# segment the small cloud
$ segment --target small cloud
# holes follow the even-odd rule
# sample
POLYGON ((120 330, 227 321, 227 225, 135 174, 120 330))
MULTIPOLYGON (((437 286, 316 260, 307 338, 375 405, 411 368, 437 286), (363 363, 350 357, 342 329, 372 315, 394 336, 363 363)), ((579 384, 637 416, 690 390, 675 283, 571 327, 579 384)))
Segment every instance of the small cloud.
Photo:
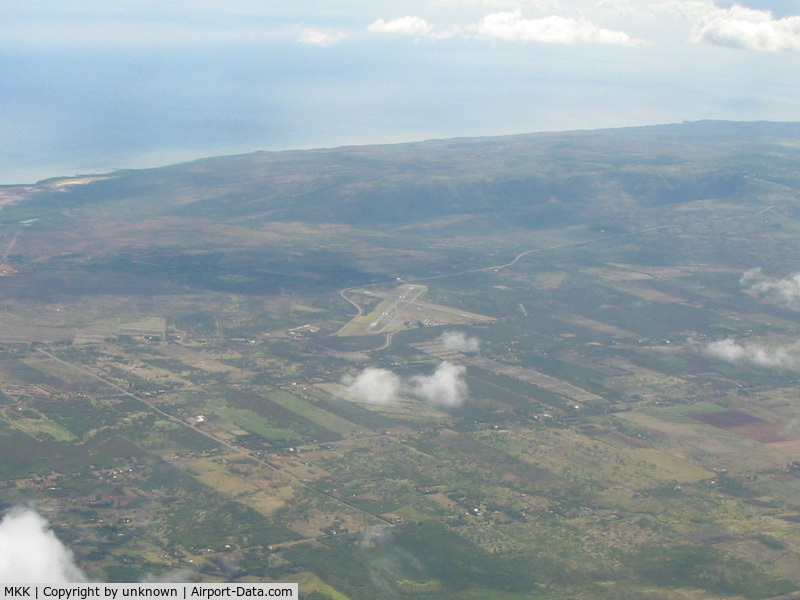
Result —
POLYGON ((324 47, 330 46, 339 43, 348 37, 343 31, 328 31, 312 28, 306 28, 301 31, 298 42, 302 44, 324 47))
POLYGON ((457 36, 465 37, 464 32, 462 28, 458 26, 454 26, 450 28, 443 30, 433 31, 424 37, 435 40, 442 40, 449 39, 453 38, 457 36))
POLYGON ((636 39, 621 31, 614 31, 602 28, 585 19, 578 20, 555 15, 534 19, 523 18, 520 12, 498 12, 487 15, 471 29, 479 36, 487 39, 572 45, 589 43, 598 44, 609 44, 629 46, 645 44, 643 40, 636 39))
POLYGON ((710 10, 714 7, 713 3, 706 0, 665 0, 649 6, 649 10, 650 14, 682 17, 693 20, 697 20, 706 16, 710 10))
POLYGON ((524 9, 540 12, 552 12, 566 9, 560 0, 437 0, 437 4, 454 7, 482 7, 491 10, 517 10, 524 9))
POLYGON ((445 349, 466 353, 477 353, 480 348, 480 340, 475 337, 468 337, 465 333, 457 331, 449 331, 442 334, 439 339, 445 349))
POLYGON ((374 32, 381 33, 420 36, 424 36, 432 33, 434 26, 423 18, 415 16, 407 16, 387 21, 381 18, 378 19, 368 26, 368 30, 374 32))
POLYGON ((744 273, 740 281, 741 285, 756 293, 760 298, 769 303, 791 309, 800 309, 800 273, 794 274, 787 278, 781 279, 772 279, 761 276, 761 269, 752 269, 744 273))
POLYGON ((467 386, 464 377, 467 369, 462 365, 458 365, 445 361, 440 364, 432 375, 411 377, 410 381, 412 394, 430 404, 444 408, 453 408, 460 407, 464 402, 468 394, 467 386))
POLYGON ((740 280, 740 285, 743 287, 749 287, 753 282, 758 280, 761 276, 761 268, 754 268, 744 272, 740 280))
POLYGON ((415 397, 429 404, 442 408, 455 408, 461 406, 468 396, 468 389, 464 377, 467 369, 463 366, 444 361, 438 365, 432 375, 419 375, 404 379, 389 370, 371 367, 365 369, 356 376, 348 375, 341 380, 347 388, 347 393, 352 397, 371 404, 382 405, 394 404, 403 395, 415 397))
POLYGON ((644 7, 640 4, 636 4, 628 0, 597 0, 591 8, 595 11, 600 11, 606 15, 618 15, 633 16, 642 14, 644 7))
POLYGON ((79 583, 87 581, 86 575, 74 564, 72 552, 58 540, 45 519, 33 510, 25 507, 13 507, 0 522, 0 583, 79 583))
POLYGON ((716 0, 715 4, 722 8, 728 8, 734 5, 738 5, 755 9, 767 11, 771 12, 775 16, 781 17, 800 14, 800 0, 742 0, 738 1, 728 0, 716 0))
POLYGON ((800 370, 800 343, 789 345, 771 347, 763 345, 748 343, 739 343, 730 338, 709 343, 701 348, 702 353, 713 358, 736 364, 743 364, 761 367, 789 370, 800 370))
POLYGON ((714 8, 695 26, 694 39, 716 45, 744 49, 773 52, 787 51, 800 52, 800 16, 787 16, 783 18, 775 18, 771 12, 735 5, 728 8, 714 8))
POLYGON ((347 386, 350 395, 370 404, 387 405, 396 402, 399 397, 401 388, 401 378, 389 370, 369 366, 356 376, 347 375, 342 379, 342 383, 347 386))
POLYGON ((475 6, 479 6, 497 10, 504 9, 515 9, 520 8, 524 3, 534 8, 539 8, 556 9, 560 8, 559 0, 438 0, 437 4, 454 7, 475 6))

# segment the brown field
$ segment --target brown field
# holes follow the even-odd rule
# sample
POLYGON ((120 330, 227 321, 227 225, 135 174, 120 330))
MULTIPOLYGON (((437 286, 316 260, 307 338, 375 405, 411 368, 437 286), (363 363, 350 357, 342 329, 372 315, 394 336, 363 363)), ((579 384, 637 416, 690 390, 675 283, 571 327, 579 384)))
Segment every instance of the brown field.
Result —
POLYGON ((784 463, 788 457, 782 449, 773 445, 761 444, 750 438, 741 436, 726 429, 716 428, 698 420, 689 418, 677 422, 673 413, 654 411, 647 412, 639 411, 617 413, 617 417, 649 429, 654 429, 674 440, 666 451, 677 456, 690 454, 694 451, 700 450, 714 456, 720 466, 729 469, 736 468, 738 472, 772 469, 775 465, 784 463))
POLYGON ((715 427, 744 436, 761 443, 772 443, 796 440, 800 439, 800 432, 794 431, 779 424, 770 422, 738 410, 730 410, 722 412, 697 414, 691 417, 715 427))
POLYGON ((729 410, 727 411, 696 414, 690 415, 695 419, 715 427, 728 430, 735 427, 739 427, 759 423, 766 423, 766 421, 754 416, 738 410, 729 410))
POLYGON ((781 425, 766 422, 761 424, 732 428, 729 430, 759 442, 764 443, 772 443, 790 441, 800 439, 800 435, 796 432, 787 429, 781 425))

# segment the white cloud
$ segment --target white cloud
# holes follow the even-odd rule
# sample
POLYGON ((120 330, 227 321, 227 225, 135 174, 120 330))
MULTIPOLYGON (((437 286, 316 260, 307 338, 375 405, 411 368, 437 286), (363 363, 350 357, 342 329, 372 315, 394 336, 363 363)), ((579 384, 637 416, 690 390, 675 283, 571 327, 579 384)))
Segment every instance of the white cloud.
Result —
POLYGON ((621 31, 614 31, 602 28, 585 19, 576 19, 555 15, 534 19, 523 18, 521 12, 498 12, 487 15, 471 29, 480 37, 495 40, 504 40, 524 42, 533 42, 570 45, 587 43, 623 45, 627 46, 644 44, 643 40, 638 40, 621 31))
POLYGON ((346 39, 347 35, 342 31, 328 31, 312 28, 306 28, 302 30, 298 39, 299 43, 323 47, 334 45, 346 39))
POLYGON ((378 19, 368 26, 368 30, 374 32, 381 33, 422 36, 430 34, 433 30, 434 26, 424 19, 416 16, 407 16, 387 21, 381 18, 378 19))
POLYGON ((794 14, 800 14, 800 0, 743 0, 736 2, 732 0, 716 0, 717 5, 724 8, 728 8, 736 4, 754 9, 769 11, 774 15, 781 17, 794 14))
POLYGON ((710 11, 715 9, 714 3, 710 0, 667 0, 657 3, 651 6, 651 12, 657 15, 679 16, 693 20, 698 20, 708 15, 710 11))
POLYGON ((781 279, 772 279, 761 277, 761 269, 753 269, 744 273, 740 281, 741 285, 746 287, 753 291, 766 302, 787 308, 796 309, 800 308, 800 273, 794 274, 787 278, 781 279))
POLYGON ((744 287, 745 286, 751 286, 753 282, 758 280, 761 276, 761 268, 754 268, 744 272, 740 280, 740 285, 744 287))
POLYGON ((562 5, 560 0, 527 0, 524 4, 529 8, 540 11, 547 11, 562 10, 562 5))
POLYGON ((439 0, 438 4, 449 6, 480 6, 495 10, 508 9, 521 9, 523 6, 533 10, 549 12, 563 9, 560 0, 439 0))
POLYGON ((78 583, 87 581, 86 577, 73 561, 72 552, 59 541, 44 518, 34 511, 23 507, 14 507, 0 522, 0 583, 78 583))
POLYGON ((454 26, 444 30, 434 31, 424 37, 436 40, 450 39, 457 36, 464 36, 464 32, 462 28, 458 26, 454 26))
POLYGON ((401 378, 389 370, 370 367, 365 369, 355 377, 348 375, 343 378, 342 383, 348 387, 348 393, 353 396, 371 404, 385 405, 395 403, 399 397, 401 388, 401 378))
POLYGON ((785 51, 800 52, 800 16, 789 16, 776 19, 770 12, 736 5, 727 8, 714 8, 695 26, 694 39, 717 45, 745 49, 774 52, 785 51))
POLYGON ((713 0, 596 0, 589 10, 579 11, 580 14, 593 15, 632 17, 643 23, 642 18, 649 20, 655 19, 662 27, 665 23, 664 18, 681 18, 695 22, 704 17, 712 10, 717 8, 713 0))
POLYGON ((412 377, 410 381, 412 394, 433 405, 446 408, 454 408, 463 405, 468 393, 466 383, 463 378, 467 369, 462 365, 458 365, 444 361, 440 364, 432 375, 412 377))
POLYGON ((741 344, 729 338, 707 344, 702 349, 702 354, 728 362, 739 364, 745 364, 769 368, 796 370, 800 369, 800 343, 789 345, 770 347, 762 345, 746 343, 741 344))
POLYGON ((387 405, 397 402, 402 395, 414 396, 429 404, 444 408, 454 408, 462 405, 468 396, 468 391, 464 376, 467 369, 463 366, 444 361, 438 365, 433 374, 413 376, 404 380, 390 370, 372 367, 366 368, 356 376, 345 376, 341 382, 347 386, 347 393, 353 397, 370 404, 387 405))
POLYGON ((457 331, 447 331, 440 336, 439 340, 445 349, 468 353, 478 353, 480 346, 480 340, 475 337, 468 337, 465 333, 457 331))
MULTIPOLYGON (((729 338, 699 346, 690 340, 690 345, 705 355, 736 364, 747 364, 761 367, 794 370, 800 370, 800 342, 780 345, 767 345, 755 343, 740 343, 729 338)), ((741 286, 755 293, 766 302, 784 307, 796 309, 800 308, 800 273, 781 279, 769 278, 763 275, 759 267, 745 271, 740 279, 741 286)))
POLYGON ((592 7, 593 11, 598 11, 608 15, 624 15, 626 16, 642 14, 644 7, 640 4, 636 4, 628 0, 598 0, 592 7))

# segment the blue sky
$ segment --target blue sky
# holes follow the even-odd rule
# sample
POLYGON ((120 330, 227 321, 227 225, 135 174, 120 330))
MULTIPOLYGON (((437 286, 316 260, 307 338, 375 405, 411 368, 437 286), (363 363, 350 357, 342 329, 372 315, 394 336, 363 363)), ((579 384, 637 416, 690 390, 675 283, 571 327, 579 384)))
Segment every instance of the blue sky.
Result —
POLYGON ((0 138, 0 183, 17 183, 56 175, 165 164, 213 154, 466 136, 626 126, 703 119, 762 120, 800 120, 800 0, 748 0, 746 4, 708 0, 447 0, 389 2, 377 0, 313 1, 198 0, 188 1, 32 0, 5 7, 0 40, 0 138))

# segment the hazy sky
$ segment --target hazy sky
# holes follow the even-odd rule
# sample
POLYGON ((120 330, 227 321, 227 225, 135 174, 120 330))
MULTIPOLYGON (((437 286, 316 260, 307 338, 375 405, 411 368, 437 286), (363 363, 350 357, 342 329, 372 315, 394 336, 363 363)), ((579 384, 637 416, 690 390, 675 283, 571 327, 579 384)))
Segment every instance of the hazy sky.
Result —
POLYGON ((746 5, 712 0, 443 0, 390 2, 378 0, 190 0, 28 0, 24 3, 5 2, 0 39, 0 183, 29 181, 54 175, 169 163, 210 154, 421 139, 650 124, 702 119, 800 120, 800 0, 747 0, 746 5))

